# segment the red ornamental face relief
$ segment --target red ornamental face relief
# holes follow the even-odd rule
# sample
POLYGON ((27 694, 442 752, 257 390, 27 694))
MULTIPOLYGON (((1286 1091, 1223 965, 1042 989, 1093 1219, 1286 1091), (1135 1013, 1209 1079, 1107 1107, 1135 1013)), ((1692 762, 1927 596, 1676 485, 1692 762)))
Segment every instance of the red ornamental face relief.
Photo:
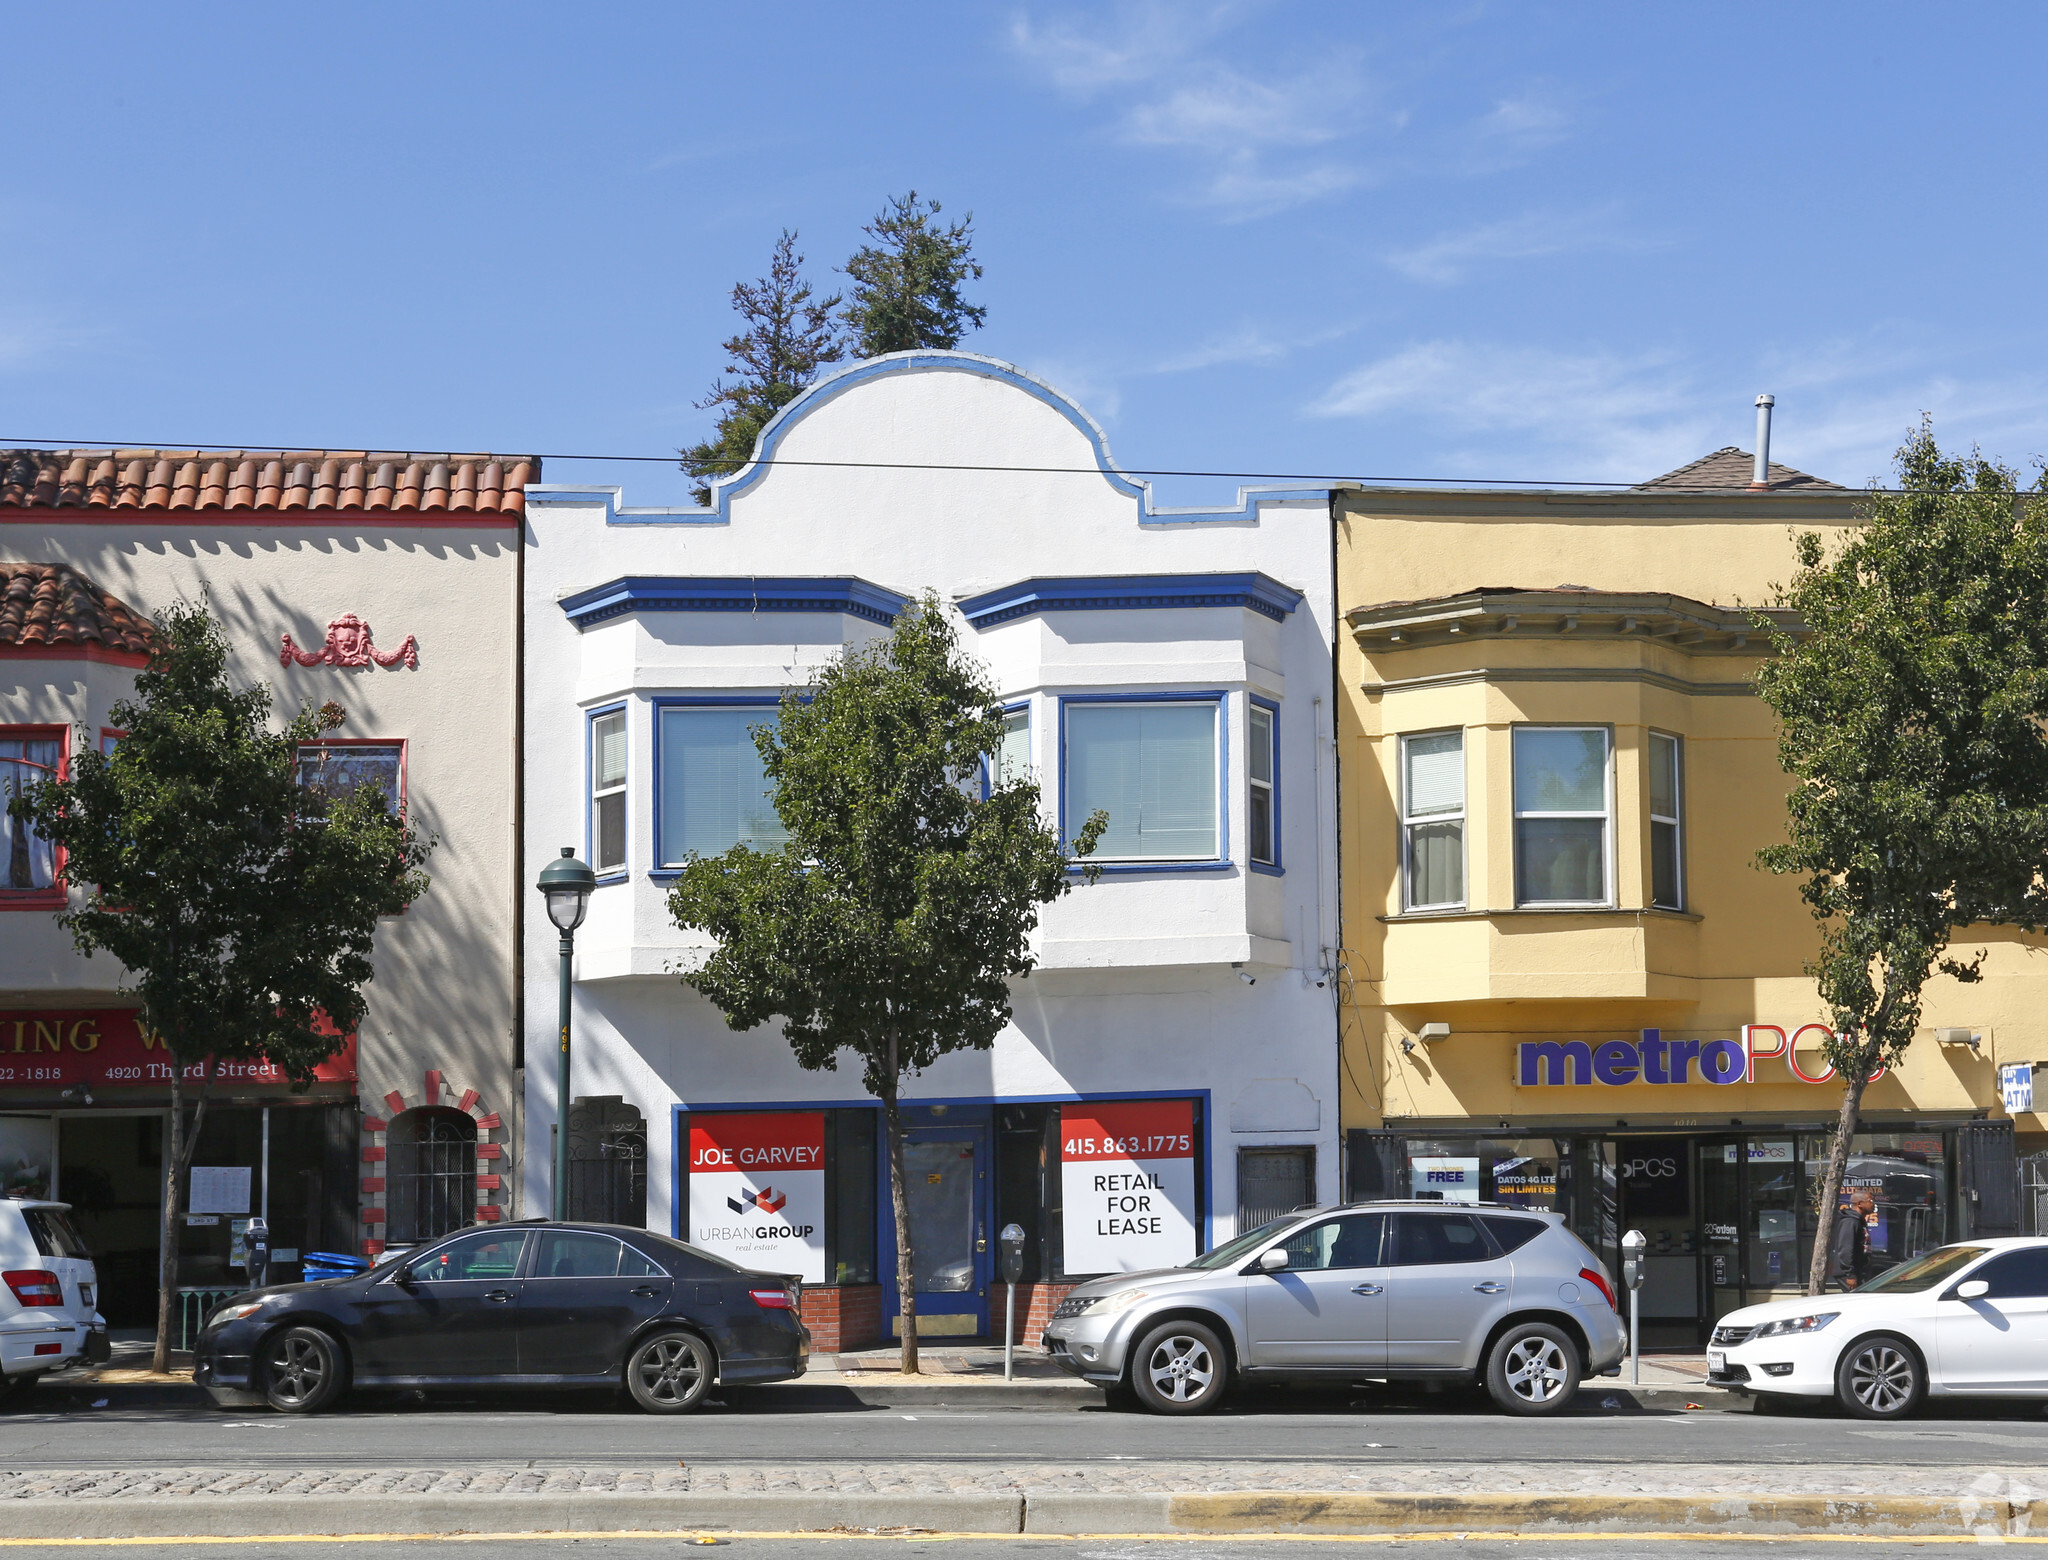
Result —
POLYGON ((699 1114, 692 1117, 690 1129, 690 1169, 694 1172, 741 1171, 763 1176, 786 1171, 822 1171, 826 1119, 821 1111, 766 1114, 699 1114))

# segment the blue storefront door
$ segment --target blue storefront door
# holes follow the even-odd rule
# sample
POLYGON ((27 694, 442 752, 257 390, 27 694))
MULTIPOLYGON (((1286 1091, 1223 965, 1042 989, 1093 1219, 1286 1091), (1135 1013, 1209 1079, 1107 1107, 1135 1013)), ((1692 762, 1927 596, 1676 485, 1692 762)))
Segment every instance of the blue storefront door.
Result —
MULTIPOLYGON (((985 1122, 949 1121, 906 1130, 904 1148, 905 1189, 911 1232, 912 1262, 920 1336, 982 1336, 988 1331, 987 1295, 991 1276, 989 1133, 985 1122)), ((898 1309, 893 1282, 886 1285, 893 1328, 898 1309)), ((894 1271, 893 1247, 884 1256, 885 1271, 894 1271)))

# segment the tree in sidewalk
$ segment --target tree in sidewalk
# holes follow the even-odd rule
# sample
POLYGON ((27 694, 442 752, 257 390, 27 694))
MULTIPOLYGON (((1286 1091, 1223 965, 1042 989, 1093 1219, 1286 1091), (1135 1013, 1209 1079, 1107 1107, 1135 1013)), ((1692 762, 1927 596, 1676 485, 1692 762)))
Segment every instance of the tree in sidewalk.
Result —
POLYGON ((1807 968, 1831 1014, 1833 1036, 1823 1047, 1844 1088, 1820 1201, 1808 1292, 1819 1294, 1827 1273, 1831 1226, 1870 1077, 1901 1062, 1920 1020, 1924 985, 1938 972, 1969 984, 1979 978, 1984 951, 1963 959, 1948 952, 1957 930, 1996 923, 2038 932, 2048 925, 2048 485, 2022 495, 2015 472, 1980 456, 1944 455, 1925 421, 1897 454, 1899 489, 1874 494, 1863 525, 1832 551, 1811 533, 1797 538, 1799 570, 1778 601, 1804 619, 1804 632, 1790 633, 1761 620, 1777 654, 1758 671, 1758 691, 1779 719, 1779 761, 1790 777, 1787 841, 1759 853, 1768 871, 1803 875, 1802 895, 1820 927, 1820 950, 1807 968))
POLYGON ((938 221, 942 208, 938 201, 922 202, 914 189, 902 198, 890 197, 887 207, 862 229, 870 238, 842 267, 853 287, 841 317, 854 340, 853 356, 868 359, 892 352, 923 349, 950 350, 986 320, 986 309, 966 302, 962 284, 982 277, 983 269, 972 257, 972 214, 945 226, 938 221))
POLYGON ((953 1051, 989 1048, 1010 1017, 1010 981, 1028 976, 1036 961, 1027 944, 1041 907, 1071 890, 1070 856, 1091 854, 1107 820, 1095 813, 1068 847, 1042 815, 1039 788, 1030 774, 990 773, 984 796, 981 775, 1001 746, 1003 711, 983 668, 964 656, 938 598, 929 594, 898 617, 891 636, 828 665, 812 688, 785 693, 775 720, 753 734, 789 840, 780 853, 741 847, 687 863, 668 900, 676 924, 710 933, 718 947, 682 980, 713 1002, 733 1030, 751 1030, 777 1017, 800 1065, 810 1070, 836 1069, 842 1051, 852 1051, 885 1115, 904 1372, 918 1372, 911 1224, 904 1178, 900 1082, 953 1051))
POLYGON ((844 347, 831 313, 842 301, 837 294, 818 301, 802 275, 804 256, 796 251, 797 233, 785 228, 775 247, 768 276, 734 285, 732 307, 747 323, 746 329, 723 344, 728 361, 723 372, 734 379, 718 379, 696 408, 720 412, 713 437, 681 452, 683 470, 698 480, 692 491, 699 504, 709 500, 708 479, 732 475, 750 459, 761 428, 815 379, 823 366, 841 359, 844 347))
POLYGON ((368 785, 338 796, 317 784, 301 784, 299 749, 346 721, 338 704, 303 709, 272 730, 268 687, 236 691, 229 682, 227 642, 203 605, 179 605, 156 615, 156 646, 131 698, 112 707, 110 722, 125 733, 109 756, 82 739, 68 778, 47 782, 9 806, 66 853, 65 879, 84 894, 57 917, 83 955, 105 951, 123 964, 145 1023, 169 1054, 171 1109, 165 1156, 158 1325, 153 1369, 166 1369, 171 1342, 182 1194, 218 1067, 268 1059, 301 1089, 363 1015, 378 918, 399 913, 428 886, 421 866, 431 846, 368 785), (187 1123, 187 1080, 199 1078, 187 1123))

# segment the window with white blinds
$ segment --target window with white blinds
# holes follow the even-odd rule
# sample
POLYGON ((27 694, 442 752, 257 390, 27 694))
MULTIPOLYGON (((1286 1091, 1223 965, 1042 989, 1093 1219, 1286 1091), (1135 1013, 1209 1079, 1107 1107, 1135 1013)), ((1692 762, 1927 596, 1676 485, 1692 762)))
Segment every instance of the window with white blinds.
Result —
POLYGON ((1401 742, 1403 829, 1404 907, 1410 910, 1461 907, 1465 901, 1464 827, 1466 804, 1465 755, 1462 731, 1409 735, 1401 742))
POLYGON ((1065 719, 1066 815, 1075 829, 1099 808, 1109 818, 1093 860, 1110 862, 1214 860, 1219 856, 1216 703, 1203 700, 1170 703, 1080 704, 1068 706, 1065 719))
POLYGON ((775 721, 773 706, 728 708, 680 706, 661 709, 659 732, 660 861, 663 867, 681 867, 690 856, 715 856, 740 843, 762 851, 780 851, 788 839, 752 736, 752 728, 775 721))
POLYGON ((626 863, 626 712, 621 708, 593 717, 590 730, 590 809, 589 832, 593 868, 600 873, 622 870, 626 863))

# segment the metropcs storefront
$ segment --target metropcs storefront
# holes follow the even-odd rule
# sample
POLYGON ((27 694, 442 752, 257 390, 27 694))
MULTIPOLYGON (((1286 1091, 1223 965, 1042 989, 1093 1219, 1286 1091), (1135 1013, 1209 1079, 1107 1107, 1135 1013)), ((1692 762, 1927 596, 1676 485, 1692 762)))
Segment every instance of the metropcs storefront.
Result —
MULTIPOLYGON (((1427 1062, 1441 1085, 1476 1107, 1462 1117, 1389 1118, 1384 1130, 1350 1133, 1350 1194, 1541 1208, 1562 1213, 1584 1240, 1618 1269, 1620 1234, 1639 1228, 1649 1240, 1642 1308, 1646 1343, 1669 1346, 1697 1344, 1718 1317, 1745 1304, 1802 1292, 1819 1221, 1815 1206, 1841 1096, 1820 1048, 1829 1031, 1819 1023, 1742 1024, 1734 1035, 1646 1029, 1626 1035, 1456 1036, 1430 1046, 1427 1062)), ((1996 1100, 1995 1071, 1975 1046, 1922 1036, 1899 1071, 1871 1081, 1844 1191, 1867 1191, 1875 1202, 1865 1274, 1873 1274, 1951 1239, 2011 1232, 2012 1122, 1986 1118, 1996 1100)))

